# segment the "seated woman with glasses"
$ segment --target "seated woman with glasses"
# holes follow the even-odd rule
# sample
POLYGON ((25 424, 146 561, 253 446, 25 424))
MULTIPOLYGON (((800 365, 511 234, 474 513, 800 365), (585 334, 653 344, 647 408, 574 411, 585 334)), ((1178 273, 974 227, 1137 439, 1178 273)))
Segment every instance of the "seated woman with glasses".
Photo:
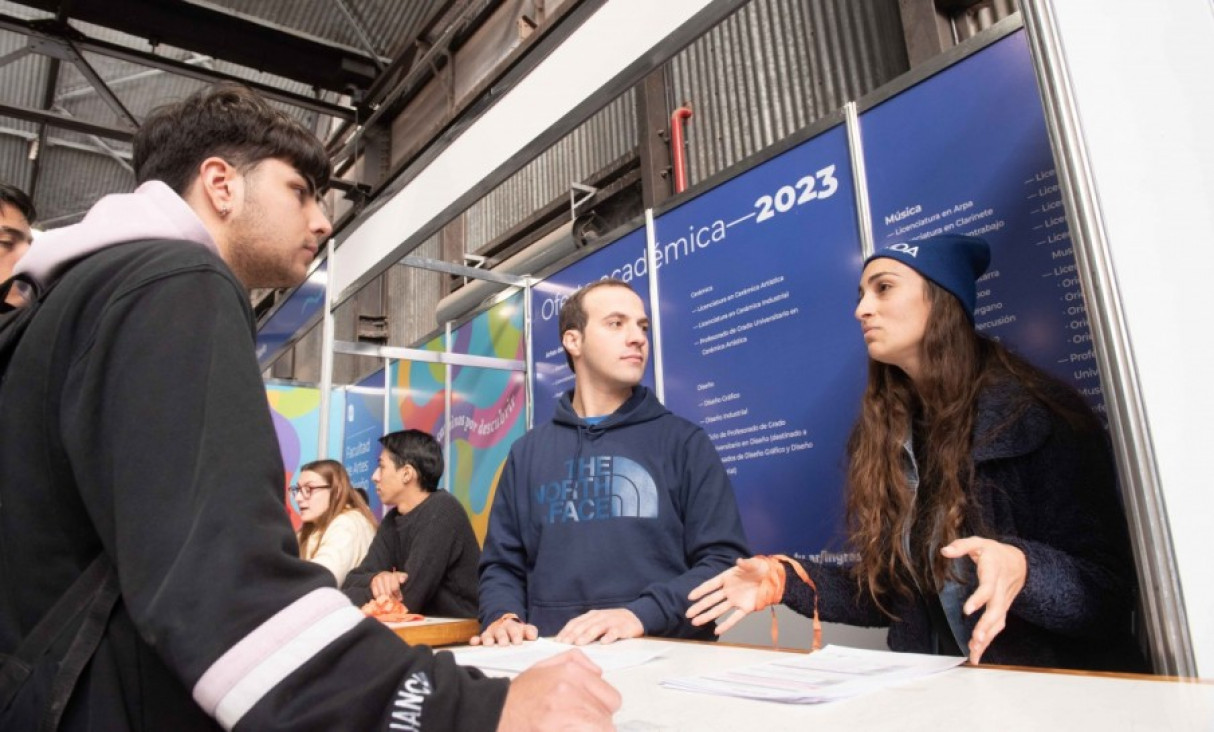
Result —
POLYGON ((305 464, 300 471, 297 485, 290 486, 291 495, 298 507, 303 524, 298 534, 301 558, 326 566, 335 577, 335 586, 340 587, 350 570, 358 566, 366 555, 376 531, 376 521, 366 503, 352 486, 348 475, 341 463, 331 460, 320 460, 305 464))

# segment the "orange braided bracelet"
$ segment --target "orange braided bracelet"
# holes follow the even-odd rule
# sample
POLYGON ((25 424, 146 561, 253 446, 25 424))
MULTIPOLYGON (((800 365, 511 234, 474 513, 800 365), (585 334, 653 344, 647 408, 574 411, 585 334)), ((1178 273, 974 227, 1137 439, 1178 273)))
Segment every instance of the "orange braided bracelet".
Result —
POLYGON ((772 628, 771 632, 773 647, 778 650, 778 622, 774 606, 780 604, 783 598, 786 581, 786 571, 782 562, 787 562, 794 570, 800 579, 814 591, 813 626, 813 637, 812 650, 819 650, 822 644, 821 627, 818 611, 818 601, 816 585, 801 564, 796 560, 785 555, 760 555, 755 557, 764 561, 768 566, 768 571, 760 585, 756 601, 756 611, 770 606, 772 618, 772 628))

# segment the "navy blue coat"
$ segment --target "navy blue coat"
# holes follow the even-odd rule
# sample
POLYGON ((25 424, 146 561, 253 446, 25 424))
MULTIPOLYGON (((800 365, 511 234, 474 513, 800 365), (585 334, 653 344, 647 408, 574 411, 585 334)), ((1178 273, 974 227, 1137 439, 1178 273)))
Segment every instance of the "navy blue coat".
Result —
MULTIPOLYGON (((1103 430, 1079 430, 1035 400, 1012 423, 1004 424, 1025 400, 1024 388, 1014 381, 981 393, 974 427, 973 454, 976 478, 970 490, 971 514, 962 535, 979 535, 1014 546, 1025 552, 1028 572, 1025 585, 1010 608, 1005 628, 992 642, 981 659, 986 663, 1068 668, 1144 671, 1146 666, 1132 636, 1131 618, 1136 596, 1136 575, 1109 446, 1103 430)), ((866 626, 889 626, 888 644, 894 651, 936 653, 935 631, 924 596, 890 597, 885 603, 897 620, 883 614, 847 567, 813 565, 807 568, 820 593, 819 610, 824 621, 866 626)), ((812 612, 813 591, 790 572, 783 602, 804 615, 812 612)), ((973 579, 957 593, 943 593, 945 615, 962 618, 959 606, 977 587, 973 579)), ((960 621, 966 627, 953 630, 962 651, 982 611, 960 621)), ((1086 410, 1076 393, 1059 391, 1054 397, 1086 410)))

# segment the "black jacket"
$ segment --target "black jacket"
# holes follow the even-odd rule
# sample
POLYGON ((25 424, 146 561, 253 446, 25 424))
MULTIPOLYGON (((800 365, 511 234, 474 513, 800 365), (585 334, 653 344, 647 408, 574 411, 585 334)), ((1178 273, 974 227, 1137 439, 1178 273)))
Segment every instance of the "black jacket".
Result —
POLYGON ((370 582, 378 573, 395 569, 406 573, 409 577, 402 588, 403 602, 410 612, 439 617, 477 618, 477 569, 480 558, 480 548, 467 513, 462 504, 449 492, 439 489, 406 515, 394 508, 385 516, 363 562, 348 574, 341 589, 356 604, 363 605, 371 599, 370 582))
POLYGON ((420 729, 488 729, 495 726, 508 685, 454 665, 451 655, 407 646, 380 623, 365 618, 336 590, 326 569, 299 559, 296 541, 280 500, 284 472, 254 352, 252 316, 244 289, 216 255, 191 242, 150 241, 113 245, 75 264, 41 305, 15 354, 0 391, 0 653, 8 653, 99 552, 106 552, 117 569, 121 595, 100 646, 81 678, 64 717, 64 729, 119 730, 215 729, 214 715, 227 727, 251 730, 386 729, 393 719, 420 729))
MULTIPOLYGON (((1024 388, 1011 382, 980 394, 974 432, 975 485, 970 492, 980 514, 969 516, 963 535, 980 535, 1022 549, 1027 559, 1027 583, 1012 604, 1006 626, 983 654, 983 662, 1047 667, 1144 671, 1146 666, 1130 632, 1136 594, 1136 575, 1109 447, 1103 430, 1076 430, 1064 419, 1034 400, 1023 411, 1024 388), (1018 418, 1006 425, 1008 416, 1019 412, 1018 418)), ((934 630, 925 597, 892 598, 886 603, 897 620, 883 614, 846 567, 811 565, 808 571, 818 588, 821 618, 826 621, 868 626, 890 626, 888 644, 895 651, 935 653, 934 630)), ((802 614, 812 613, 813 592, 790 572, 784 602, 802 614)), ((959 605, 977 588, 975 579, 952 598, 954 616, 960 616, 959 605)), ((1059 389, 1054 396, 1078 409, 1088 409, 1072 391, 1059 389)), ((981 615, 980 611, 965 620, 966 639, 981 615)))

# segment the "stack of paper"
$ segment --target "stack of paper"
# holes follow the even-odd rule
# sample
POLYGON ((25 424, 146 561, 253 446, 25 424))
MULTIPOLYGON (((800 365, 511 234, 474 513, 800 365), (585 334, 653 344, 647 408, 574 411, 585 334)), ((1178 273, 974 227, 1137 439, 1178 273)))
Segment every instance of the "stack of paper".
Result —
POLYGON ((898 683, 948 670, 964 662, 966 658, 874 651, 830 645, 814 654, 793 656, 781 660, 698 676, 663 680, 662 685, 672 688, 704 693, 795 703, 819 703, 855 696, 898 683))

